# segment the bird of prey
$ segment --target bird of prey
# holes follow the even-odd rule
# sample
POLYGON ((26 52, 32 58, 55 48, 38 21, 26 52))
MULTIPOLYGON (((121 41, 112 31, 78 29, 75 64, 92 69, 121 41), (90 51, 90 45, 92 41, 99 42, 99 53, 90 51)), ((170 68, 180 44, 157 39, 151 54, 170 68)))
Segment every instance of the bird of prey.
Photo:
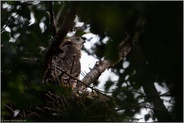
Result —
POLYGON ((80 78, 79 77, 81 70, 80 60, 81 56, 81 51, 82 45, 84 42, 84 40, 82 38, 78 37, 72 37, 64 40, 64 43, 59 46, 59 51, 53 56, 52 57, 50 61, 44 77, 44 82, 47 82, 53 85, 65 86, 70 87, 73 89, 75 89, 77 84, 77 80, 75 78, 78 78, 80 78), (74 78, 72 77, 76 77, 74 78))

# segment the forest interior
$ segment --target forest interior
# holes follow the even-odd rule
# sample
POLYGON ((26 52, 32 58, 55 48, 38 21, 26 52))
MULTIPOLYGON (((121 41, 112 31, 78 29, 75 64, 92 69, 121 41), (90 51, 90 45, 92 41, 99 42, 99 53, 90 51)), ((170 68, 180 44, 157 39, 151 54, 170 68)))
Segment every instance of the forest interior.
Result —
POLYGON ((59 1, 1 1, 1 103, 1 121, 87 121, 131 122, 148 121, 183 122, 183 1, 146 1, 142 2, 128 1, 89 2, 59 1), (97 60, 93 67, 89 67, 89 72, 81 70, 79 60, 80 52, 85 53, 97 60), (114 80, 109 76, 103 85, 103 89, 98 88, 101 83, 99 79, 107 69, 119 79, 114 80), (89 34, 96 35, 99 39, 92 43, 93 38, 89 34), (83 44, 82 48, 72 41, 77 41, 83 44), (147 111, 146 114, 136 117, 143 110, 147 111), (74 60, 67 64, 68 60, 64 61, 67 57, 74 60), (74 50, 76 51, 68 50, 70 46, 75 45, 74 50), (90 44, 89 48, 84 44, 90 44), (157 88, 160 85, 161 91, 157 88), (79 79, 79 74, 83 77, 79 79), (163 94, 162 90, 167 90, 163 94), (65 58, 62 56, 68 54, 65 58), (123 66, 126 62, 127 66, 123 66), (70 83, 65 85, 62 83, 70 83), (76 84, 75 88, 73 83, 76 84))

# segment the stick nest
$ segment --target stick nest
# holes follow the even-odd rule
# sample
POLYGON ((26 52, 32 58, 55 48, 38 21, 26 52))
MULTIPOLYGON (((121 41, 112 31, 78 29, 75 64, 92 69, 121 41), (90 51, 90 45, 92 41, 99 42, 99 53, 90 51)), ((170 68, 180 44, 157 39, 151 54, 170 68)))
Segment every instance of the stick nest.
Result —
POLYGON ((69 88, 54 87, 54 89, 50 88, 48 89, 44 89, 44 91, 39 91, 41 92, 34 94, 38 97, 37 98, 42 102, 38 104, 33 102, 27 108, 21 109, 20 108, 20 112, 16 117, 11 115, 14 108, 15 109, 17 109, 16 106, 11 103, 9 105, 12 109, 12 111, 10 111, 9 112, 11 113, 2 119, 15 120, 16 120, 37 121, 117 121, 116 116, 117 118, 117 114, 115 111, 115 105, 112 99, 108 96, 99 92, 100 91, 84 91, 83 93, 79 94, 80 93, 75 93, 69 88))

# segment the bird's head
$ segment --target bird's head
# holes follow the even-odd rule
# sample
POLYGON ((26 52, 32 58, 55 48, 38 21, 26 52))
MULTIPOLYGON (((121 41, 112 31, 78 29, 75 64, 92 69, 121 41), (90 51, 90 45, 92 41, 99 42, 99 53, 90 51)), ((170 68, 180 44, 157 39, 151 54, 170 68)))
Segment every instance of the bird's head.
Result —
POLYGON ((85 43, 85 40, 83 38, 76 36, 74 37, 68 38, 68 41, 74 43, 72 44, 78 45, 76 46, 82 48, 83 43, 85 43))

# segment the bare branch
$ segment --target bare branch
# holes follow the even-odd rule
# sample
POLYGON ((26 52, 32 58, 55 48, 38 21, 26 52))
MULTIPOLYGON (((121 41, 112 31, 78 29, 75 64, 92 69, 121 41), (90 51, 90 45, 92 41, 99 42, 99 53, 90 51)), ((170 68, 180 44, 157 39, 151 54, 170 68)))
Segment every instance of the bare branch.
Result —
POLYGON ((100 61, 96 62, 95 66, 91 69, 91 70, 82 80, 82 82, 87 84, 88 85, 89 85, 95 81, 101 74, 103 72, 107 69, 114 66, 116 64, 130 52, 131 48, 129 42, 129 36, 127 36, 119 45, 119 59, 117 63, 114 63, 109 60, 105 60, 107 59, 100 61))
POLYGON ((52 1, 50 1, 48 2, 49 6, 49 10, 50 18, 51 29, 53 33, 53 36, 57 35, 56 34, 56 25, 55 18, 53 10, 52 1))
MULTIPOLYGON (((157 117, 159 121, 172 121, 171 118, 171 117, 168 111, 164 105, 162 99, 161 99, 159 94, 153 82, 153 80, 147 80, 147 82, 143 83, 142 87, 143 87, 145 94, 147 98, 147 101, 152 102, 154 106, 154 110, 153 108, 156 117, 157 117)), ((132 50, 136 56, 139 61, 136 62, 140 64, 136 66, 139 66, 138 72, 140 73, 145 70, 146 62, 145 54, 144 54, 142 49, 139 43, 138 44, 141 33, 142 34, 145 27, 145 24, 146 20, 144 19, 139 19, 137 22, 136 27, 138 31, 135 32, 133 38, 133 50, 132 50)))

